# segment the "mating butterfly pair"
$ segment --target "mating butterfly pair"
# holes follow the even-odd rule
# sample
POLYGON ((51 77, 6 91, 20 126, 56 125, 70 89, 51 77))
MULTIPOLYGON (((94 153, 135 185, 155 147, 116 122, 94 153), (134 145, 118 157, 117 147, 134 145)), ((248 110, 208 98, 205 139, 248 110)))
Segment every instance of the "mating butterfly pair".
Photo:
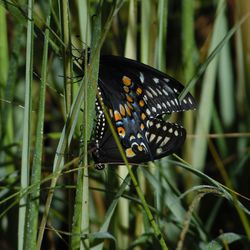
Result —
MULTIPOLYGON (((133 60, 121 57, 113 56, 101 56, 100 63, 98 85, 99 95, 107 108, 129 163, 142 163, 161 158, 174 152, 183 144, 186 136, 185 130, 182 126, 165 121, 162 116, 166 114, 188 110, 196 108, 196 102, 189 92, 181 102, 178 97, 184 87, 179 82, 165 74, 151 67, 133 60)), ((94 137, 91 144, 93 148, 93 158, 97 164, 95 168, 103 168, 103 163, 123 163, 122 158, 105 117, 98 98, 97 97, 96 102, 97 121, 95 126, 94 137)))

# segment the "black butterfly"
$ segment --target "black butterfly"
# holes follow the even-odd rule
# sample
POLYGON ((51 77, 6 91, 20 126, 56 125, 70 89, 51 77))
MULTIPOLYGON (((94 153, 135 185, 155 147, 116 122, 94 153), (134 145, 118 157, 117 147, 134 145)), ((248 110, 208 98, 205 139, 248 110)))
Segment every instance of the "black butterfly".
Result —
MULTIPOLYGON (((98 90, 103 102, 109 111, 111 119, 119 137, 127 158, 130 163, 142 163, 161 158, 174 152, 182 145, 185 139, 186 135, 185 129, 177 124, 173 124, 164 120, 162 116, 166 114, 188 110, 196 108, 196 102, 189 92, 181 102, 177 99, 184 87, 179 82, 165 74, 151 67, 133 60, 122 57, 112 56, 102 56, 100 60, 100 64, 98 86, 98 90)), ((96 102, 97 121, 95 126, 94 137, 91 143, 93 154, 93 158, 97 164, 96 168, 103 168, 102 163, 114 163, 123 162, 122 158, 105 117, 97 97, 96 102)))

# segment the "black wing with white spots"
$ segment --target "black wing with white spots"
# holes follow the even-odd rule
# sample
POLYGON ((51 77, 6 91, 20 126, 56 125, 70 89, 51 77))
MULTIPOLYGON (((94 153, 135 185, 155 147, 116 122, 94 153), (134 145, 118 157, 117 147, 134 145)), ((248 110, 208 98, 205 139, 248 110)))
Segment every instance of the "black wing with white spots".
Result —
MULTIPOLYGON (((184 87, 179 82, 165 74, 153 68, 139 62, 121 57, 111 56, 102 56, 100 62, 98 88, 99 94, 108 110, 114 126, 119 137, 128 161, 132 163, 141 163, 161 158, 174 152, 182 145, 185 139, 185 129, 178 125, 167 122, 162 119, 162 115, 196 108, 196 102, 189 92, 181 102, 178 97, 184 87)), ((93 157, 96 163, 103 163, 122 162, 122 159, 100 106, 98 101, 96 101, 97 119, 95 130, 95 135, 92 143, 95 149, 93 153, 93 157)))

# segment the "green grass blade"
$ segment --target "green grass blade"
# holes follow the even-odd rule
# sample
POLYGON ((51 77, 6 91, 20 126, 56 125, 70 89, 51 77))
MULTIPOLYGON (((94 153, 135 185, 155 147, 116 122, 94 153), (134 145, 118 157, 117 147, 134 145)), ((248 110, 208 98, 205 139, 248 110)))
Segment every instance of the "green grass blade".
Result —
POLYGON ((157 62, 156 64, 158 69, 164 72, 166 69, 166 55, 167 35, 167 30, 168 10, 168 0, 160 0, 158 4, 158 13, 159 27, 157 43, 157 62))
MULTIPOLYGON (((234 80, 233 71, 232 60, 230 52, 229 42, 227 42, 222 49, 219 57, 218 68, 218 77, 219 90, 220 110, 222 121, 226 128, 231 126, 235 118, 235 103, 234 92, 235 94, 234 85, 234 80)), ((222 34, 227 34, 228 30, 226 17, 224 12, 224 14, 221 18, 221 29, 222 34)))
MULTIPOLYGON (((22 157, 21 168, 21 182, 20 184, 21 190, 26 188, 29 183, 29 175, 30 159, 31 137, 31 130, 32 118, 31 114, 32 108, 32 91, 33 69, 33 50, 34 28, 34 24, 32 20, 33 18, 33 8, 34 4, 33 0, 28 0, 28 8, 27 31, 26 64, 26 69, 25 92, 25 105, 24 110, 23 133, 22 157)), ((23 249, 24 242, 25 224, 26 209, 27 197, 21 195, 19 206, 18 232, 18 248, 19 250, 23 249)))
MULTIPOLYGON (((119 199, 122 195, 124 192, 130 181, 130 175, 127 175, 124 179, 115 197, 112 201, 112 202, 109 207, 106 213, 105 217, 103 221, 103 223, 99 231, 101 233, 107 232, 110 225, 110 222, 118 203, 119 199)), ((103 249, 103 243, 101 243, 97 245, 96 246, 91 248, 93 250, 99 250, 103 249)))
MULTIPOLYGON (((218 53, 211 62, 208 66, 203 79, 201 97, 199 105, 197 123, 195 133, 201 136, 195 138, 194 143, 192 154, 192 164, 195 168, 199 170, 203 170, 204 166, 205 159, 207 147, 207 138, 201 135, 207 135, 209 132, 212 114, 213 102, 217 71, 218 61, 218 53)), ((217 8, 218 12, 214 26, 214 28, 209 51, 210 56, 213 50, 214 51, 222 39, 224 34, 222 33, 221 26, 221 19, 223 16, 224 9, 221 9, 223 5, 224 1, 220 0, 217 8)))
POLYGON ((141 27, 140 32, 141 30, 140 43, 140 48, 141 56, 140 61, 147 64, 149 61, 149 51, 150 33, 151 19, 148 17, 150 17, 152 13, 151 14, 152 9, 151 8, 152 2, 148 0, 141 0, 141 14, 140 12, 141 18, 141 27))
MULTIPOLYGON (((54 177, 51 182, 50 188, 51 190, 46 201, 45 208, 38 236, 37 249, 40 249, 44 232, 45 227, 49 211, 53 196, 54 191, 53 191, 64 165, 64 157, 65 151, 71 140, 76 126, 81 106, 84 100, 84 93, 85 87, 84 80, 82 80, 76 97, 71 108, 71 110, 64 127, 59 142, 57 149, 57 153, 55 157, 53 167, 53 171, 56 175, 54 177)), ((91 55, 90 62, 87 69, 88 83, 89 93, 88 98, 89 96, 88 110, 89 114, 93 114, 95 106, 92 102, 96 95, 95 93, 98 70, 99 60, 99 54, 100 48, 104 40, 107 31, 106 29, 101 38, 92 45, 93 50, 91 55)), ((86 127, 87 131, 91 131, 92 123, 89 121, 86 127)))
POLYGON ((129 15, 127 32, 125 48, 125 57, 131 58, 132 59, 136 59, 137 57, 137 53, 136 48, 137 48, 136 44, 137 36, 137 0, 131 0, 129 3, 129 15))
POLYGON ((82 41, 88 45, 90 44, 91 39, 91 35, 90 20, 88 10, 88 1, 86 0, 78 0, 78 9, 79 21, 80 31, 81 41, 82 41))
MULTIPOLYGON (((47 66, 48 58, 49 31, 47 28, 45 31, 43 56, 42 63, 42 70, 39 100, 38 116, 36 132, 36 138, 34 152, 31 180, 31 184, 40 183, 41 179, 41 166, 42 162, 43 140, 44 121, 45 105, 45 95, 47 79, 47 75, 48 65, 47 66)), ((29 216, 27 216, 26 225, 24 247, 24 249, 30 250, 35 249, 36 245, 36 240, 38 228, 39 199, 40 193, 40 185, 34 185, 29 196, 28 197, 27 212, 29 216)), ((46 25, 49 26, 50 24, 50 9, 47 18, 46 25)))
MULTIPOLYGON (((195 5, 193 0, 182 1, 182 57, 182 61, 184 77, 184 83, 188 82, 194 74, 196 54, 195 40, 195 36, 194 31, 195 27, 194 19, 195 5)), ((193 134, 194 126, 194 112, 184 112, 184 126, 188 134, 193 134)), ((183 151, 183 157, 187 162, 192 162, 192 156, 193 140, 186 140, 183 151)), ((183 173, 186 187, 190 187, 192 184, 192 178, 189 178, 188 173, 183 173)), ((194 91, 191 92, 194 93, 194 91)))
POLYGON ((0 87, 1 85, 0 92, 0 97, 4 97, 3 96, 2 90, 5 89, 6 84, 7 80, 8 70, 9 65, 8 56, 8 40, 7 36, 6 17, 6 13, 5 9, 1 6, 0 7, 0 25, 1 29, 0 44, 0 60, 1 64, 0 71, 0 87))
POLYGON ((72 92, 73 90, 72 85, 73 87, 72 81, 73 77, 72 66, 73 68, 72 61, 72 46, 71 41, 70 22, 70 18, 68 2, 67 0, 61 0, 61 11, 62 11, 61 15, 62 21, 61 20, 62 28, 61 26, 62 34, 63 47, 62 45, 63 56, 64 78, 64 82, 65 100, 66 114, 68 114, 69 113, 72 102, 72 92))
POLYGON ((235 233, 227 232, 229 233, 224 233, 204 246, 202 246, 201 250, 217 250, 226 249, 225 246, 226 244, 227 248, 228 250, 229 248, 228 244, 230 244, 243 239, 244 240, 246 240, 247 239, 243 236, 235 233))
MULTIPOLYGON (((82 70, 84 70, 85 74, 85 78, 84 83, 85 87, 84 94, 85 92, 84 107, 84 111, 85 109, 83 120, 84 123, 81 127, 80 142, 80 146, 79 159, 80 157, 78 174, 77 176, 76 191, 74 207, 74 212, 72 224, 72 235, 70 241, 71 249, 84 249, 84 246, 89 248, 89 241, 88 237, 85 241, 81 240, 81 234, 85 234, 89 235, 89 190, 88 171, 87 162, 88 164, 87 151, 87 143, 91 131, 86 131, 91 128, 87 126, 88 122, 92 123, 92 118, 95 115, 85 111, 88 110, 88 100, 89 102, 88 93, 88 75, 86 68, 82 70)), ((79 1, 78 3, 79 17, 81 37, 83 41, 87 44, 89 44, 90 26, 88 18, 88 14, 87 1, 79 1)), ((87 50, 85 50, 85 67, 87 64, 87 50)), ((85 48, 87 46, 82 46, 85 48)), ((94 103, 94 100, 91 101, 94 103)))

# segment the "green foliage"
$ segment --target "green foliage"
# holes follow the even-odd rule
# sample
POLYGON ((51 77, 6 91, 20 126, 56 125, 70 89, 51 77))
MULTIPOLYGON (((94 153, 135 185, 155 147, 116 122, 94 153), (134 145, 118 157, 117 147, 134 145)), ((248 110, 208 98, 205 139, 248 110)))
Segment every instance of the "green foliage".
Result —
MULTIPOLYGON (((100 249, 250 249, 249 190, 248 166, 250 161, 249 138, 250 119, 248 94, 250 89, 248 50, 250 20, 249 15, 250 7, 243 1, 223 1, 125 0, 26 1, 0 0, 0 206, 0 249, 100 249), (95 170, 88 149, 95 118, 95 102, 100 54, 117 54, 140 60, 161 70, 186 83, 186 88, 180 97, 187 91, 194 93, 198 104, 197 111, 191 111, 183 116, 178 113, 178 121, 182 118, 188 132, 187 139, 181 153, 138 167, 124 166, 107 166, 103 172, 95 170), (87 47, 91 48, 90 60, 87 64, 87 47)), ((113 129, 119 149, 125 158, 117 135, 113 129)))

